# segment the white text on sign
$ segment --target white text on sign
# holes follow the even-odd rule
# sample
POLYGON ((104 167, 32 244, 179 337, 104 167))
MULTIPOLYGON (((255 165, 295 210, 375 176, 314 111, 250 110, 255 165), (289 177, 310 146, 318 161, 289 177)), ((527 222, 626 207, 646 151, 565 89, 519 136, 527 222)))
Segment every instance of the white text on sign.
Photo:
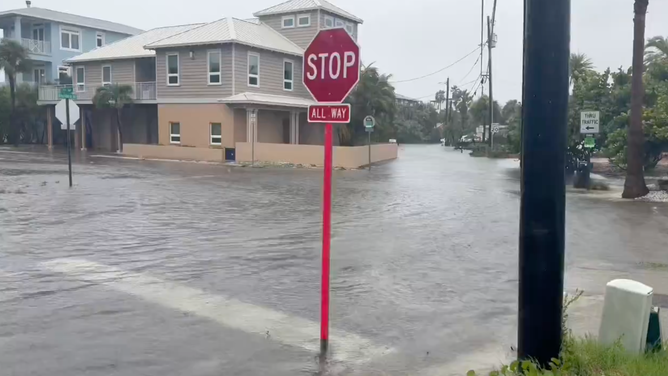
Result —
POLYGON ((309 106, 308 113, 308 121, 311 123, 350 123, 350 104, 318 104, 309 106))
POLYGON ((306 77, 310 80, 315 80, 320 72, 320 78, 321 79, 329 78, 336 81, 341 75, 344 79, 348 77, 348 68, 355 67, 356 58, 354 51, 344 51, 343 60, 341 56, 337 51, 331 54, 327 53, 311 54, 306 58, 309 66, 309 70, 306 77), (316 64, 319 57, 320 59, 320 71, 319 70, 316 64))

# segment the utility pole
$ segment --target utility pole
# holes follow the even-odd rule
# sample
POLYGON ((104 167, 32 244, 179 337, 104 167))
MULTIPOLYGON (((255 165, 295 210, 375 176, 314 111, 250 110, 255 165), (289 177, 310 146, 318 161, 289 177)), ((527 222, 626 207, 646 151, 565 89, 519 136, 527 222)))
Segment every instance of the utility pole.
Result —
POLYGON ((521 360, 531 359, 546 367, 553 358, 559 358, 562 341, 562 330, 561 326, 563 302, 565 227, 565 181, 564 174, 569 91, 570 23, 571 0, 525 0, 523 101, 522 128, 521 196, 520 215, 519 259, 518 355, 521 360))
POLYGON ((450 88, 449 81, 449 76, 446 82, 446 108, 444 124, 448 124, 449 115, 450 109, 450 91, 449 86, 450 88))
POLYGON ((488 143, 491 149, 492 145, 492 140, 493 136, 492 131, 492 125, 494 120, 493 115, 494 104, 493 100, 492 71, 492 50, 494 42, 493 39, 494 37, 492 23, 489 16, 487 17, 488 27, 488 68, 489 100, 489 138, 488 143))
MULTIPOLYGON (((481 5, 481 19, 480 28, 481 26, 480 33, 480 77, 484 82, 484 70, 483 72, 484 66, 484 22, 485 4, 485 0, 481 0, 482 4, 481 5)), ((484 86, 481 84, 482 91, 480 96, 484 95, 484 86)), ((484 131, 483 134, 484 136, 484 131)))

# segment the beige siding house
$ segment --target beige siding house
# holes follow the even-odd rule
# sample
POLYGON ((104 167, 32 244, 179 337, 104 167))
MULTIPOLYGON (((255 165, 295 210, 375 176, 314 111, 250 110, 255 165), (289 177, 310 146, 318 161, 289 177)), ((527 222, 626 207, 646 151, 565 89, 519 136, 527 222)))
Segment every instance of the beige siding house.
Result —
MULTIPOLYGON (((356 39, 358 27, 362 20, 324 0, 292 0, 253 14, 255 19, 224 18, 210 23, 159 28, 72 58, 67 62, 72 66, 75 78, 73 83, 83 114, 84 125, 79 133, 82 148, 93 148, 112 151, 123 149, 123 154, 143 157, 244 162, 254 160, 314 164, 322 164, 323 125, 307 123, 307 108, 314 103, 302 80, 304 49, 321 29, 344 28, 356 39), (115 84, 128 85, 133 88, 133 104, 125 106, 122 116, 122 143, 115 125, 114 111, 95 108, 92 100, 98 88, 115 84)), ((368 152, 357 148, 337 147, 335 162, 344 167, 357 167, 367 163, 368 152)), ((378 145, 372 153, 374 161, 396 158, 396 146, 378 145)), ((40 89, 40 101, 56 100, 60 87, 40 89)))

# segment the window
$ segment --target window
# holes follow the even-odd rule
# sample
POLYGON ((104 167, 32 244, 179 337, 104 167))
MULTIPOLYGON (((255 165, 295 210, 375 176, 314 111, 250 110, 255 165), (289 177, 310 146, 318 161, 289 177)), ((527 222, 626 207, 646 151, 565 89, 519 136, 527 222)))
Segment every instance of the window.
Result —
POLYGON ((282 28, 294 28, 295 26, 295 16, 291 15, 293 16, 286 16, 282 17, 282 28))
POLYGON ((297 26, 300 27, 306 27, 310 26, 310 16, 309 14, 305 14, 303 15, 299 15, 297 18, 297 26))
POLYGON ((172 122, 171 124, 170 122, 170 144, 180 144, 181 142, 180 127, 180 123, 176 122, 172 122))
POLYGON ((59 84, 64 85, 71 85, 72 83, 72 79, 70 71, 70 68, 66 66, 59 66, 58 69, 59 84))
POLYGON ((340 19, 335 19, 335 27, 338 28, 343 28, 344 26, 344 21, 340 19))
POLYGON ((34 68, 33 73, 33 80, 36 84, 41 85, 45 83, 45 69, 43 68, 34 68))
POLYGON ((81 66, 77 67, 76 68, 76 91, 79 92, 84 92, 85 90, 85 67, 81 66))
POLYGON ((248 52, 248 86, 258 87, 260 86, 259 79, 260 69, 259 65, 260 61, 260 56, 256 53, 248 52))
POLYGON ((67 50, 81 52, 80 39, 80 35, 81 35, 80 31, 69 29, 60 29, 61 37, 61 50, 67 50))
POLYGON ((334 26, 334 18, 330 16, 325 16, 324 19, 325 24, 325 28, 333 28, 334 26))
POLYGON ((111 85, 112 81, 112 69, 111 65, 106 65, 102 66, 102 84, 105 86, 111 85))
POLYGON ((44 25, 42 24, 33 24, 32 34, 32 38, 33 40, 44 41, 45 33, 44 25))
POLYGON ((169 54, 166 56, 167 74, 167 86, 178 86, 180 82, 179 71, 179 54, 169 54))
POLYGON ((354 32, 354 27, 352 23, 346 22, 345 24, 345 28, 348 33, 352 36, 354 32))
POLYGON ((96 35, 96 47, 103 47, 105 44, 105 34, 102 32, 97 32, 96 35))
POLYGON ((222 128, 221 123, 211 123, 210 126, 210 144, 213 145, 221 145, 222 141, 222 128))
POLYGON ((293 74, 294 64, 292 61, 288 60, 284 60, 284 90, 288 91, 292 91, 293 89, 293 74))
POLYGON ((220 50, 208 51, 208 81, 209 85, 221 85, 221 54, 220 50))

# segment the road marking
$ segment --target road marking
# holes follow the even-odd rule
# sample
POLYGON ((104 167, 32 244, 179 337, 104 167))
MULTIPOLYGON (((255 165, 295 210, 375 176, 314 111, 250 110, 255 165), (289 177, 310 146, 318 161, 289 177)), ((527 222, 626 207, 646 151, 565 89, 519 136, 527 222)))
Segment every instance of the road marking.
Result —
MULTIPOLYGON (((83 281, 103 285, 118 291, 130 294, 160 305, 213 320, 227 327, 262 336, 267 336, 271 339, 286 345, 302 348, 315 353, 319 352, 319 324, 312 321, 219 295, 214 295, 195 288, 188 287, 144 274, 128 272, 114 267, 82 259, 57 259, 39 264, 44 268, 72 276, 83 281)), ((394 351, 393 349, 378 345, 356 334, 332 328, 331 333, 331 343, 332 359, 343 362, 366 362, 374 358, 394 351)))

